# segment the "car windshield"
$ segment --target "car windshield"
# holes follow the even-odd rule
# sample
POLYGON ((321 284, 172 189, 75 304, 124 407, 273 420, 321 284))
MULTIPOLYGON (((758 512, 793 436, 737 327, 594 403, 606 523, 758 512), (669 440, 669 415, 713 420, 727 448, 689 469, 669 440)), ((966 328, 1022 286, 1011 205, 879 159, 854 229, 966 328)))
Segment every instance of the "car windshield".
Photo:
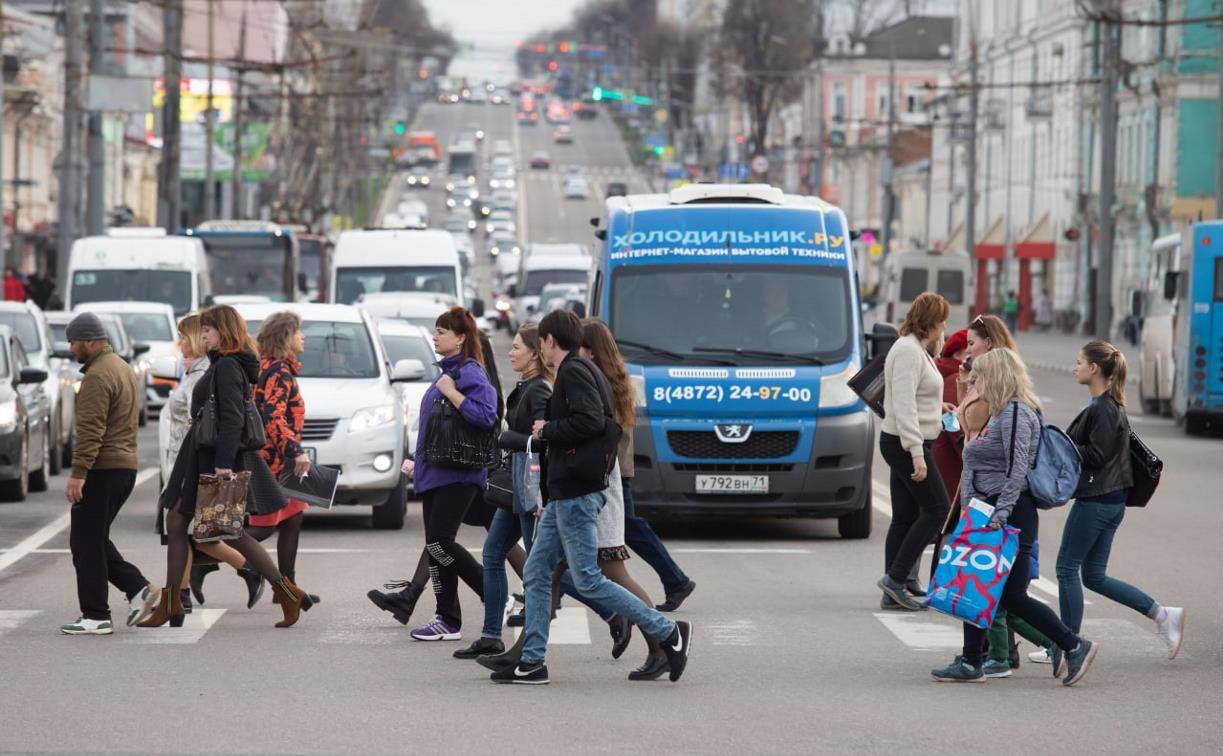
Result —
POLYGON ((589 276, 587 272, 582 270, 530 270, 527 275, 525 296, 538 296, 546 285, 555 283, 572 284, 587 283, 589 276))
POLYGON ((361 267, 341 268, 337 270, 336 290, 337 302, 351 305, 363 294, 382 292, 425 292, 447 294, 457 299, 455 268, 440 266, 435 267, 421 266, 417 267, 361 267))
POLYGON ((171 305, 176 315, 183 315, 191 310, 192 288, 190 271, 166 270, 155 270, 101 269, 97 270, 78 270, 73 273, 71 302, 75 305, 83 303, 103 301, 126 301, 155 302, 171 305))
MULTIPOLYGON (((380 374, 375 351, 364 323, 316 321, 303 321, 302 330, 305 340, 305 352, 300 356, 301 367, 298 373, 298 378, 376 378, 380 374)), ((257 333, 261 321, 248 320, 247 325, 252 334, 257 333)))
POLYGON ((11 327, 27 353, 31 354, 39 352, 41 348, 37 322, 33 315, 28 312, 4 311, 0 313, 0 325, 7 325, 11 327))
POLYGON ((284 301, 286 296, 286 279, 291 247, 290 236, 267 233, 258 234, 242 233, 211 233, 198 235, 206 245, 213 295, 226 295, 237 294, 266 296, 272 301, 284 301))
POLYGON ((164 314, 151 313, 123 312, 118 314, 129 336, 133 341, 142 342, 167 342, 176 340, 172 325, 164 314))
MULTIPOLYGON (((610 324, 618 339, 670 351, 700 361, 699 348, 730 352, 715 357, 757 363, 775 360, 734 354, 735 350, 773 351, 831 362, 849 355, 853 330, 846 270, 833 267, 721 265, 696 266, 623 266, 613 273, 610 324)), ((646 363, 659 357, 629 346, 633 361, 646 363)))
MULTIPOLYGON (((432 381, 438 377, 440 372, 434 364, 437 358, 429 341, 420 336, 394 334, 394 335, 383 333, 382 340, 392 367, 400 360, 407 359, 415 359, 421 361, 425 368, 425 377, 421 380, 432 381)), ((415 323, 421 319, 408 318, 407 322, 415 323)))

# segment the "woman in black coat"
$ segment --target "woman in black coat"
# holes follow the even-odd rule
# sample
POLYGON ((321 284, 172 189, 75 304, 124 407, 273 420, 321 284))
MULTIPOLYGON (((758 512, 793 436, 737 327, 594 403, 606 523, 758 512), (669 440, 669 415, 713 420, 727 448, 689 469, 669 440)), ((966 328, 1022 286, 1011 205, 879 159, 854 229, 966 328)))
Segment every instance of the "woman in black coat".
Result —
MULTIPOLYGON (((244 320, 232 307, 222 305, 206 309, 201 315, 202 337, 209 350, 210 368, 197 384, 192 396, 191 409, 194 426, 210 397, 215 399, 217 438, 214 447, 197 447, 194 428, 185 437, 161 501, 166 510, 168 553, 167 586, 179 586, 186 568, 189 548, 188 526, 195 513, 197 487, 199 475, 214 474, 223 478, 248 468, 251 458, 241 452, 241 441, 247 401, 251 395, 251 385, 257 379, 259 363, 250 347, 250 337, 244 320)), ((288 627, 296 623, 302 610, 308 610, 312 604, 310 597, 280 573, 266 551, 249 535, 244 532, 239 538, 229 541, 272 586, 279 596, 284 618, 276 627, 288 627)), ((183 612, 179 591, 166 590, 156 611, 140 627, 157 627, 169 622, 176 627, 182 624, 183 612)))

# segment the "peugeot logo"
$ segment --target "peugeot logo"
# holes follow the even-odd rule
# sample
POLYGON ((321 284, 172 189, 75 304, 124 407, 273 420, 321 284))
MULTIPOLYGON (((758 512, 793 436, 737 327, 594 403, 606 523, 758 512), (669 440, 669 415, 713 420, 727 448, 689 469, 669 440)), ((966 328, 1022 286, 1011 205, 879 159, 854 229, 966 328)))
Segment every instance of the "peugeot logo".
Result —
POLYGON ((715 434, 721 442, 729 444, 736 444, 746 442, 751 435, 752 429, 751 424, 729 423, 731 424, 717 424, 714 426, 715 434))

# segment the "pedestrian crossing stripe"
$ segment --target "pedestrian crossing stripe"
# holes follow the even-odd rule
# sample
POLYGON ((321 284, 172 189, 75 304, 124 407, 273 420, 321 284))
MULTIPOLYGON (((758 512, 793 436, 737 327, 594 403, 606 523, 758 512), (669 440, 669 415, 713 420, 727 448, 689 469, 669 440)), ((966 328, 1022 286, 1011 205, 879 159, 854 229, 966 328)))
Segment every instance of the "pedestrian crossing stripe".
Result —
POLYGON ((130 644, 163 645, 193 644, 199 642, 210 629, 227 613, 227 609, 216 609, 197 608, 185 616, 183 626, 179 628, 165 626, 158 628, 139 628, 138 632, 121 634, 118 638, 119 642, 130 644))
MULTIPOLYGON (((873 612, 874 617, 903 644, 914 651, 942 651, 963 649, 962 623, 948 616, 930 612, 894 612, 873 612)), ((1105 642, 1123 647, 1157 650, 1166 650, 1156 634, 1127 619, 1100 618, 1084 620, 1081 635, 1097 642, 1105 642)))

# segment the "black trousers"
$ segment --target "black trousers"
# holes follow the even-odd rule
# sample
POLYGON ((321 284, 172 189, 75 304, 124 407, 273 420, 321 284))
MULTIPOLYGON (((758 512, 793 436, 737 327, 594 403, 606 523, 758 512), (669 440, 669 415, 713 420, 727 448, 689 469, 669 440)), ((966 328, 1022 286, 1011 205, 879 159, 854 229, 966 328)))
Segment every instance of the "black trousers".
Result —
MULTIPOLYGON (((1026 494, 1020 495, 1007 524, 1020 530, 1018 552, 1011 572, 1007 579, 999 605, 999 611, 1004 610, 1020 618, 1055 642, 1063 651, 1070 651, 1078 644, 1079 638, 1059 618, 1052 608, 1029 596, 1027 592, 1030 577, 1031 552, 1038 535, 1039 520, 1038 511, 1032 498, 1026 494)), ((966 662, 974 666, 980 666, 983 658, 983 646, 987 631, 966 623, 963 626, 964 647, 962 652, 966 662)))
POLYGON ((904 449, 898 436, 886 433, 880 433, 880 451, 890 469, 890 491, 892 518, 885 540, 885 570, 892 579, 904 584, 909 578, 913 567, 918 561, 925 547, 931 543, 944 522, 950 507, 948 496, 931 453, 931 442, 924 443, 924 458, 927 470, 926 478, 920 482, 912 481, 913 459, 908 450, 904 449))
POLYGON ((422 493, 422 507, 431 580, 436 600, 436 613, 449 624, 456 627, 461 627, 461 614, 458 608, 457 584, 459 577, 483 600, 483 569, 466 548, 456 542, 457 533, 465 515, 480 491, 478 487, 468 484, 452 484, 422 493))
POLYGON ((125 560, 110 539, 110 526, 135 487, 136 470, 109 470, 93 470, 87 473, 81 502, 71 507, 70 547, 76 575, 78 597, 82 617, 94 620, 110 620, 107 583, 116 585, 130 600, 149 583, 138 568, 125 560))

